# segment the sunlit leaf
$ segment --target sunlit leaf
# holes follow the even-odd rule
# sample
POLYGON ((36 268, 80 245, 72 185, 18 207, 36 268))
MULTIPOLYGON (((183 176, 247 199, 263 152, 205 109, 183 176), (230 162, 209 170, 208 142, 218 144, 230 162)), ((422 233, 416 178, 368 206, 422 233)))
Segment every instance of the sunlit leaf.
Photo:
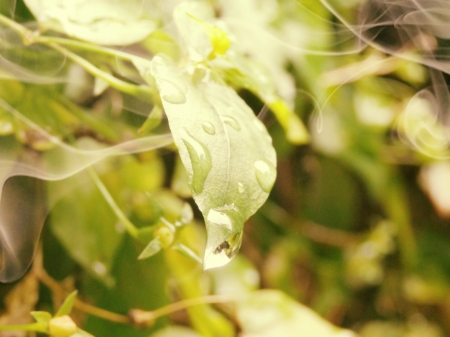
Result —
POLYGON ((237 308, 237 317, 243 331, 241 336, 246 337, 282 336, 291 337, 356 337, 357 335, 352 331, 340 329, 328 322, 313 311, 290 298, 282 292, 271 290, 265 290, 252 293, 239 302, 237 308))
POLYGON ((226 264, 237 252, 241 244, 243 224, 265 201, 274 183, 276 175, 276 155, 271 143, 271 139, 264 126, 255 116, 252 111, 238 95, 230 88, 212 81, 204 81, 195 86, 176 67, 168 57, 158 54, 152 61, 151 70, 156 80, 172 133, 188 176, 188 182, 193 192, 194 199, 205 217, 208 232, 204 266, 206 269, 226 264))
POLYGON ((138 42, 150 34, 156 27, 155 21, 150 18, 141 5, 141 1, 105 0, 84 0, 73 2, 69 2, 62 0, 26 0, 25 2, 42 26, 66 33, 68 35, 91 42, 106 45, 126 45, 138 42))

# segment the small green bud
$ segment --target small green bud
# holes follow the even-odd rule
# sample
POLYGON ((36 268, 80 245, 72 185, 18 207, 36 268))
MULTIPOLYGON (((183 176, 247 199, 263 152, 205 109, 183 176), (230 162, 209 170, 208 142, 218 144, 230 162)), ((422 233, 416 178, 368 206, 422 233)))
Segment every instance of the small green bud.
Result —
POLYGON ((48 326, 50 336, 55 337, 68 337, 74 334, 77 330, 77 326, 73 320, 67 315, 62 316, 53 318, 49 321, 48 326))

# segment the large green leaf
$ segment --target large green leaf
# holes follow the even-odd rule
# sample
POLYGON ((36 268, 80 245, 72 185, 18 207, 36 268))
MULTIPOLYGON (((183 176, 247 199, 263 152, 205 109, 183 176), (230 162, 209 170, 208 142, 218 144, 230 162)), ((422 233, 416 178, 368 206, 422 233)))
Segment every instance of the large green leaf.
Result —
POLYGON ((151 64, 151 72, 155 78, 165 111, 168 117, 170 127, 181 158, 188 175, 188 182, 193 192, 193 196, 206 221, 207 231, 207 243, 204 264, 205 269, 224 265, 236 254, 241 244, 243 224, 266 200, 276 178, 276 154, 272 146, 272 141, 263 124, 257 119, 252 111, 233 89, 211 80, 208 75, 195 84, 175 66, 171 59, 159 53, 154 57, 151 64))
POLYGON ((142 2, 138 0, 131 1, 117 0, 87 0, 75 1, 53 0, 25 0, 25 3, 41 25, 46 28, 50 28, 67 34, 68 35, 91 42, 106 45, 127 45, 140 41, 150 34, 156 27, 155 21, 148 17, 144 10, 145 6, 142 6, 142 2))
POLYGON ((123 234, 116 229, 117 219, 98 189, 91 185, 84 175, 77 175, 62 182, 51 182, 48 186, 50 200, 54 199, 61 191, 67 191, 67 195, 57 202, 51 213, 51 229, 73 259, 96 277, 109 285, 113 284, 113 280, 110 274, 111 267, 117 250, 121 242, 123 234), (69 187, 80 186, 71 191, 69 187))
POLYGON ((240 324, 242 331, 241 337, 255 337, 274 336, 295 337, 299 336, 306 337, 358 337, 355 333, 349 330, 341 329, 333 325, 321 317, 312 310, 295 301, 280 291, 272 290, 262 290, 250 294, 237 303, 237 319, 240 324))

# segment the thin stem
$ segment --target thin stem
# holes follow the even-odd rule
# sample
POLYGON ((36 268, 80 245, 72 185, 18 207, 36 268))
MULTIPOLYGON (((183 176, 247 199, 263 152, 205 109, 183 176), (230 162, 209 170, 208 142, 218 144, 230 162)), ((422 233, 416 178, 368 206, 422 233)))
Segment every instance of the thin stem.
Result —
POLYGON ((12 29, 18 33, 23 39, 25 44, 28 44, 30 39, 29 38, 33 33, 29 30, 23 26, 16 22, 1 14, 0 15, 0 23, 12 29))
POLYGON ((92 167, 88 167, 87 170, 89 174, 107 202, 113 211, 124 226, 128 233, 134 238, 138 238, 139 231, 134 225, 126 216, 122 211, 113 198, 103 183, 100 179, 95 171, 92 167))
POLYGON ((153 325, 155 320, 158 318, 186 308, 198 305, 217 303, 227 303, 235 301, 232 298, 218 295, 211 295, 202 297, 183 300, 152 311, 146 311, 138 309, 130 310, 129 317, 133 321, 135 325, 144 327, 153 325))
POLYGON ((225 296, 215 295, 206 296, 197 298, 187 299, 167 305, 167 306, 152 311, 153 317, 157 318, 189 307, 198 305, 216 303, 226 303, 234 301, 232 298, 225 296))
POLYGON ((41 323, 31 323, 33 324, 17 325, 0 325, 0 331, 33 331, 45 333, 49 333, 48 332, 41 323))
POLYGON ((96 45, 76 40, 50 36, 38 36, 35 38, 35 42, 47 44, 55 43, 59 45, 64 45, 70 47, 77 48, 82 50, 91 51, 96 53, 101 54, 117 57, 128 61, 133 62, 133 60, 137 60, 148 61, 148 60, 139 56, 117 50, 96 45))
MULTIPOLYGON (((75 299, 74 304, 75 308, 88 314, 90 314, 112 322, 126 324, 131 324, 131 321, 129 317, 105 310, 106 309, 99 308, 84 302, 78 299, 75 299)), ((40 266, 35 266, 34 271, 40 281, 45 285, 55 294, 63 298, 69 293, 40 266)))
POLYGON ((82 67, 93 76, 98 77, 102 79, 112 86, 120 91, 136 96, 144 98, 149 97, 152 93, 149 87, 134 85, 118 79, 110 74, 100 69, 89 62, 83 58, 63 47, 62 47, 55 43, 48 43, 47 45, 52 48, 58 51, 82 67))

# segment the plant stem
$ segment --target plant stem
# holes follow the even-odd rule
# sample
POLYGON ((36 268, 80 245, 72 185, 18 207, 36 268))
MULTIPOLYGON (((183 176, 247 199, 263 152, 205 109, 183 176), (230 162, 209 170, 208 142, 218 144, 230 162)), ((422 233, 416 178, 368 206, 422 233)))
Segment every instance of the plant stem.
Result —
MULTIPOLYGON (((112 322, 126 324, 132 323, 128 316, 121 315, 104 309, 93 306, 78 299, 75 299, 74 303, 74 307, 79 310, 97 317, 99 317, 112 322)), ((68 292, 42 268, 39 264, 35 264, 33 270, 37 276, 40 281, 49 288, 52 292, 58 296, 66 297, 68 292)))
POLYGON ((12 29, 18 33, 22 37, 25 44, 29 44, 30 38, 33 34, 32 32, 23 26, 16 22, 1 14, 0 15, 0 23, 12 29))
POLYGON ((92 167, 88 167, 87 170, 92 179, 113 211, 124 226, 127 232, 134 238, 138 238, 139 230, 134 225, 126 216, 122 211, 113 198, 103 183, 100 179, 95 171, 92 167))
POLYGON ((76 48, 83 50, 90 51, 100 54, 112 56, 125 60, 132 62, 135 60, 148 61, 148 60, 139 56, 117 50, 88 43, 76 40, 50 36, 37 36, 34 41, 45 44, 57 43, 55 44, 76 48))
POLYGON ((102 79, 112 86, 120 91, 136 96, 143 98, 150 97, 152 93, 151 89, 146 86, 140 86, 128 83, 124 81, 120 80, 108 73, 100 69, 89 62, 83 58, 63 47, 62 47, 55 43, 48 43, 47 45, 52 48, 58 51, 82 67, 93 76, 98 77, 102 79))
POLYGON ((37 332, 48 333, 48 332, 43 326, 41 323, 31 323, 33 324, 17 325, 0 325, 0 331, 35 331, 37 332))
POLYGON ((210 295, 197 298, 186 299, 178 302, 173 303, 161 308, 151 311, 146 311, 138 309, 130 310, 129 316, 134 323, 138 326, 149 326, 153 325, 154 321, 158 318, 186 308, 198 305, 218 303, 226 303, 234 301, 229 297, 217 295, 210 295))

